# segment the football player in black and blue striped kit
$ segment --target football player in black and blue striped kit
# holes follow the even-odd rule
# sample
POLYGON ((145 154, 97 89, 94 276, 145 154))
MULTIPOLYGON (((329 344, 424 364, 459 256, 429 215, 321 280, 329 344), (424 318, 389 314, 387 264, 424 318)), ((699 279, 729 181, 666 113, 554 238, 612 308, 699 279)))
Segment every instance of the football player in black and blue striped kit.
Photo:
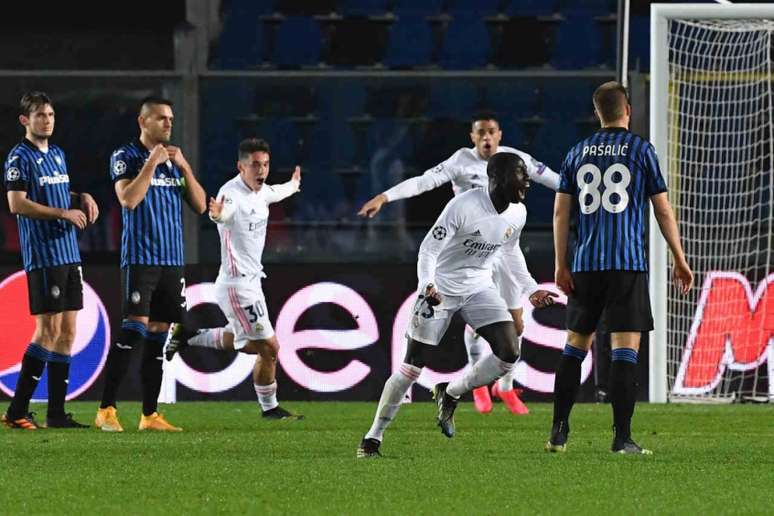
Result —
POLYGON ((102 401, 94 423, 104 431, 123 431, 116 412, 117 391, 126 372, 133 348, 142 347, 141 375, 143 405, 139 430, 180 431, 156 411, 162 377, 163 349, 170 323, 181 322, 185 307, 184 253, 183 238, 182 204, 185 200, 197 214, 202 214, 206 208, 205 193, 180 149, 169 144, 173 121, 172 103, 164 98, 150 97, 143 100, 138 118, 141 136, 111 153, 110 173, 122 211, 121 279, 123 312, 124 318, 119 338, 111 347, 107 361, 102 401))
POLYGON ((98 214, 97 204, 88 193, 76 194, 70 190, 70 182, 64 151, 48 141, 54 130, 55 114, 51 100, 44 92, 29 92, 21 98, 19 122, 25 127, 25 138, 10 151, 4 167, 4 176, 10 211, 17 216, 23 263, 27 276, 30 311, 36 319, 35 333, 24 355, 13 399, 2 419, 4 426, 35 431, 40 426, 29 412, 29 403, 44 370, 48 370, 48 406, 46 426, 52 428, 85 428, 89 426, 77 422, 64 409, 69 373, 71 348, 75 337, 77 313, 83 307, 81 259, 77 239, 76 230, 96 221, 98 214))
POLYGON ((556 370, 553 425, 546 451, 565 451, 569 432, 569 416, 580 385, 581 365, 591 345, 593 332, 602 316, 611 337, 612 358, 609 386, 615 432, 611 448, 612 452, 630 454, 651 454, 634 442, 631 436, 631 421, 636 399, 636 369, 641 332, 653 330, 653 322, 649 297, 645 232, 646 228, 646 203, 650 200, 655 217, 674 258, 673 279, 684 294, 691 288, 693 275, 684 255, 677 226, 653 146, 646 140, 628 131, 631 111, 626 89, 618 82, 607 82, 598 87, 593 96, 594 108, 602 129, 571 148, 560 170, 560 184, 554 207, 555 282, 568 295, 567 314, 568 340, 556 370), (575 210, 577 236, 571 268, 567 265, 567 244, 571 209, 575 210))

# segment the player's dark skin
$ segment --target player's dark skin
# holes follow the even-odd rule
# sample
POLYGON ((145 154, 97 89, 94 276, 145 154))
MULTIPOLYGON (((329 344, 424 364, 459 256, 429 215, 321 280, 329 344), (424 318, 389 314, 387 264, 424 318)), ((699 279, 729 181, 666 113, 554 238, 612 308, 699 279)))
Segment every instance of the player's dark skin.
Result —
MULTIPOLYGON (((525 166, 521 166, 508 169, 495 169, 494 173, 489 176, 489 196, 498 213, 502 213, 513 203, 518 203, 524 200, 529 184, 529 180, 525 166)), ((519 358, 518 341, 518 336, 512 321, 500 321, 475 329, 476 333, 482 337, 490 344, 493 354, 504 362, 513 363, 519 358)), ((406 354, 404 362, 420 368, 424 367, 431 351, 435 347, 408 338, 406 354)), ((441 300, 440 293, 433 287, 429 287, 425 292, 428 302, 432 306, 438 305, 441 300)), ((549 294, 548 300, 552 300, 549 294)))

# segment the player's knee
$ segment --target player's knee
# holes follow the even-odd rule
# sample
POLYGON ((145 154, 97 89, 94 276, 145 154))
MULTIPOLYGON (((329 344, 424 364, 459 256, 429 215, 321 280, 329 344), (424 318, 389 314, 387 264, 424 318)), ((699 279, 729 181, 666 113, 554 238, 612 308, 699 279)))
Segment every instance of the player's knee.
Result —
POLYGON ((261 357, 262 360, 267 360, 276 361, 280 347, 277 338, 275 336, 271 337, 271 338, 259 341, 257 347, 258 353, 261 357))
POLYGON ((75 328, 65 327, 60 330, 58 338, 58 341, 62 347, 65 347, 69 350, 73 343, 75 339, 75 328))

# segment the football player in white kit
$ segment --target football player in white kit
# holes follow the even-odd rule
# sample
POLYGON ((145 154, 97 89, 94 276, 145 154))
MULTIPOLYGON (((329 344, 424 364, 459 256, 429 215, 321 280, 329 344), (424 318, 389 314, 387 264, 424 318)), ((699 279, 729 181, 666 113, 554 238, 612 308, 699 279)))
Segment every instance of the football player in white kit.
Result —
MULTIPOLYGON (((457 380, 436 385, 432 391, 438 404, 437 423, 445 437, 453 437, 455 430, 453 415, 459 397, 472 389, 486 385, 510 372, 519 356, 519 340, 509 308, 493 283, 492 268, 505 256, 504 262, 518 274, 522 274, 523 263, 513 258, 518 248, 519 237, 526 220, 526 208, 522 202, 529 184, 526 164, 516 153, 497 153, 490 158, 487 168, 489 183, 486 188, 475 188, 457 196, 449 202, 421 244, 418 257, 418 298, 412 312, 408 327, 406 356, 398 371, 392 374, 385 384, 372 425, 357 448, 357 458, 377 457, 384 432, 394 418, 406 394, 421 373, 428 352, 440 342, 454 314, 459 312, 467 324, 490 343, 492 353, 480 359, 457 380)), ((554 293, 537 289, 530 297, 531 302, 537 307, 552 305, 554 293)))
MULTIPOLYGON (((448 159, 421 175, 406 180, 369 200, 361 209, 358 214, 365 217, 374 217, 385 203, 416 196, 451 182, 455 196, 474 188, 487 186, 487 162, 492 155, 498 152, 512 153, 517 155, 524 161, 529 179, 555 191, 559 185, 559 175, 548 167, 523 151, 499 145, 502 135, 496 116, 491 113, 481 113, 473 117, 470 135, 474 148, 461 148, 448 159)), ((494 280, 512 315, 517 334, 522 335, 524 327, 521 304, 522 293, 534 290, 535 280, 528 274, 514 278, 509 266, 501 261, 494 264, 494 280)), ((525 414, 529 412, 527 407, 518 397, 519 391, 513 389, 513 371, 500 379, 492 388, 492 392, 503 401, 513 414, 525 414)), ((466 326, 464 337, 470 365, 475 364, 486 352, 486 342, 466 326)), ((479 412, 486 413, 492 411, 492 403, 487 385, 473 391, 475 407, 479 412)), ((525 260, 517 243, 518 255, 514 259, 525 260)))
POLYGON ((238 175, 223 185, 216 198, 209 201, 209 216, 218 226, 221 244, 221 265, 215 284, 218 304, 228 320, 227 327, 193 332, 179 324, 175 326, 167 344, 166 357, 169 361, 179 349, 186 346, 197 346, 230 351, 234 350, 257 355, 253 376, 253 382, 263 417, 271 419, 304 418, 280 407, 276 397, 277 387, 275 376, 279 344, 269 317, 261 283, 265 275, 261 261, 265 243, 270 204, 283 200, 299 190, 301 175, 300 167, 296 167, 289 182, 278 185, 265 184, 270 164, 270 147, 264 140, 252 138, 242 141, 239 146, 238 175))

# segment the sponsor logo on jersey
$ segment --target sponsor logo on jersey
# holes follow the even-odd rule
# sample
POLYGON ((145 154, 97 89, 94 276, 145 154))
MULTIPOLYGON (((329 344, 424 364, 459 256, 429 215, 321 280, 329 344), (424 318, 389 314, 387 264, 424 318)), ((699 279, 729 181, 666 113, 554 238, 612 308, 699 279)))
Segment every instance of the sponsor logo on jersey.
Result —
POLYGON ((60 184, 69 183, 69 175, 65 174, 61 174, 55 170, 53 176, 43 176, 38 179, 40 186, 60 184))
MULTIPOLYGON (((70 373, 66 399, 74 399, 90 387, 98 377, 105 363, 110 343, 110 328, 108 316, 102 301, 89 284, 83 283, 83 309, 78 313, 77 330, 72 347, 70 373)), ((22 359, 35 331, 35 317, 29 314, 28 302, 27 279, 25 271, 19 271, 0 281, 0 309, 4 315, 0 323, 0 332, 3 336, 3 346, 0 346, 0 391, 9 396, 13 395, 19 376, 22 359)), ((46 401, 48 389, 47 382, 48 373, 45 371, 33 396, 34 401, 46 401)))
POLYGON ((162 173, 158 178, 155 177, 151 179, 151 183, 153 186, 166 187, 178 187, 182 186, 182 178, 169 178, 164 176, 162 173))

